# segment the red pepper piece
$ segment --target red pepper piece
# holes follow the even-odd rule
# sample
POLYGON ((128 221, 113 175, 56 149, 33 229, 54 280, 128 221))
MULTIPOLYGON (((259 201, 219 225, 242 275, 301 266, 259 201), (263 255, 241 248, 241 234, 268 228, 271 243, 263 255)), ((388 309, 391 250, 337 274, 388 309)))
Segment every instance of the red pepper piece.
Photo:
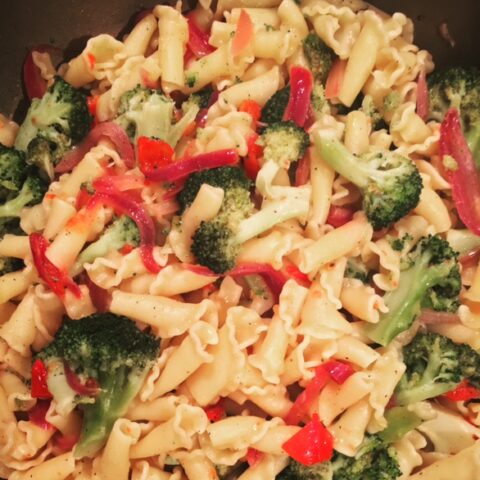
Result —
POLYGON ((247 449, 246 460, 247 462, 250 467, 255 467, 262 459, 264 455, 263 453, 254 448, 250 447, 247 449))
POLYGON ((210 35, 202 31, 197 24, 191 14, 187 18, 189 33, 188 43, 187 44, 188 48, 196 58, 200 58, 214 51, 214 47, 209 44, 209 39, 210 35))
POLYGON ((301 272, 299 268, 295 265, 294 264, 290 264, 285 267, 285 271, 288 277, 289 277, 295 280, 302 285, 306 286, 310 286, 311 282, 307 274, 301 272))
POLYGON ((242 112, 247 113, 252 117, 252 121, 255 127, 261 116, 261 107, 258 103, 253 100, 245 100, 240 104, 239 109, 239 111, 242 112))
POLYGON ((88 65, 91 70, 93 70, 95 66, 96 62, 96 57, 91 53, 87 53, 87 55, 88 65))
POLYGON ((91 195, 86 188, 81 188, 77 195, 75 206, 77 210, 77 211, 86 206, 92 197, 92 193, 91 195))
POLYGON ((81 298, 81 291, 79 287, 67 274, 52 263, 46 256, 46 251, 49 245, 49 241, 39 233, 36 232, 31 234, 29 238, 30 242, 30 246, 32 253, 33 261, 39 275, 56 295, 63 299, 67 289, 77 298, 81 298))
POLYGON ((330 376, 327 370, 321 365, 316 369, 314 378, 309 382, 304 390, 296 399, 290 410, 284 419, 287 425, 298 425, 302 420, 315 400, 317 399, 321 391, 326 385, 330 379, 330 376))
POLYGON ((150 137, 140 136, 137 141, 137 154, 140 170, 148 177, 153 172, 167 165, 171 164, 173 160, 174 150, 169 144, 162 140, 149 138, 150 137))
POLYGON ((332 205, 330 208, 326 223, 333 226, 333 227, 338 228, 352 220, 354 211, 349 208, 332 205))
POLYGON ((444 394, 448 399, 455 402, 458 401, 467 401, 478 398, 480 397, 480 390, 477 389, 469 384, 468 380, 465 379, 454 389, 444 394))
POLYGON ((64 364, 64 369, 67 382, 70 387, 76 392, 80 395, 85 396, 90 396, 94 397, 98 395, 101 391, 100 386, 95 380, 90 378, 83 384, 80 379, 75 372, 71 370, 67 364, 64 364))
POLYGON ((31 374, 31 395, 33 398, 44 399, 49 399, 54 398, 48 389, 47 381, 48 373, 46 368, 44 364, 41 359, 36 359, 32 365, 31 374))
POLYGON ((56 448, 59 452, 65 453, 71 451, 80 438, 80 433, 64 434, 58 434, 61 432, 57 432, 53 440, 56 448))
POLYGON ((318 415, 314 414, 312 420, 282 445, 283 450, 292 458, 301 464, 309 466, 330 460, 333 454, 333 437, 330 433, 320 421, 318 415))
POLYGON ((331 378, 338 384, 343 384, 355 371, 351 365, 337 360, 330 360, 322 365, 324 369, 328 372, 331 378))
POLYGON ((326 83, 325 90, 325 97, 329 100, 338 97, 342 86, 346 68, 347 60, 337 59, 333 64, 328 76, 326 83))
POLYGON ((50 406, 50 401, 44 400, 38 400, 36 404, 28 411, 28 415, 29 419, 32 423, 45 430, 50 430, 56 428, 46 420, 46 415, 50 406))
POLYGON ((218 402, 217 404, 210 406, 205 407, 204 410, 207 416, 207 417, 211 422, 215 422, 225 418, 226 414, 221 402, 218 402))
POLYGON ((284 115, 283 120, 290 120, 295 122, 298 126, 303 127, 307 119, 309 111, 312 91, 313 87, 313 78, 310 70, 299 66, 294 66, 290 71, 290 95, 286 110, 284 115))
POLYGON ((251 43, 253 38, 254 32, 254 26, 249 14, 248 14, 246 10, 242 9, 238 20, 234 36, 232 42, 232 55, 236 57, 242 54, 245 50, 251 43))
POLYGON ((460 218, 467 228, 477 235, 480 235, 480 175, 476 168, 475 162, 462 131, 459 114, 456 109, 451 109, 447 113, 441 126, 440 133, 440 152, 443 157, 445 165, 445 157, 450 155, 455 161, 455 165, 451 168, 447 170, 448 179, 452 187, 452 195, 458 214, 460 218))
POLYGON ((202 170, 237 164, 239 157, 235 149, 225 149, 201 154, 191 157, 180 159, 174 163, 165 166, 149 173, 145 176, 152 181, 165 181, 172 182, 186 177, 192 173, 202 170))
POLYGON ((255 180, 260 169, 260 165, 259 158, 262 154, 263 148, 255 142, 258 140, 259 135, 255 133, 247 138, 247 149, 248 147, 247 157, 244 158, 243 162, 245 171, 247 175, 251 180, 255 180))

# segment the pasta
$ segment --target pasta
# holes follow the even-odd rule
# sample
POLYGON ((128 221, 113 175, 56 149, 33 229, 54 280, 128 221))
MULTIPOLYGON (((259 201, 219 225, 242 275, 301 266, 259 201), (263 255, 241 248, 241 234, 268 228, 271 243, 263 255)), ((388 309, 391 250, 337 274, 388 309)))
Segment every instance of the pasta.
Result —
MULTIPOLYGON (((329 480, 354 477, 381 480, 476 479, 480 464, 480 384, 476 375, 480 348, 480 271, 474 213, 458 188, 465 167, 467 147, 455 111, 438 112, 447 97, 429 107, 425 76, 435 69, 430 54, 413 43, 413 22, 402 13, 389 15, 360 0, 202 0, 186 15, 182 4, 158 5, 142 14, 122 39, 103 33, 88 39, 82 52, 56 69, 48 53, 33 49, 30 60, 44 92, 20 125, 0 114, 0 477, 9 480, 268 480, 307 477, 329 480), (75 115, 58 118, 47 107, 75 97, 75 115), (4 163, 16 155, 29 171, 5 170, 4 163), (19 200, 27 188, 32 188, 27 201, 19 200)), ((464 116, 463 91, 452 94, 464 116)))

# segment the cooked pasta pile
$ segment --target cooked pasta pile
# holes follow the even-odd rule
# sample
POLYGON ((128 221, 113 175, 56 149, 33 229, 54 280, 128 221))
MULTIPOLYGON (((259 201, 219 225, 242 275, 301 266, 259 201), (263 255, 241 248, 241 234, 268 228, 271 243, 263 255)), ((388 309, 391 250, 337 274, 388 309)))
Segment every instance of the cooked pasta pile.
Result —
POLYGON ((134 29, 120 41, 105 33, 89 39, 81 55, 54 69, 48 50, 33 51, 27 60, 38 78, 25 80, 35 100, 22 126, 0 117, 0 268, 0 477, 12 480, 167 480, 316 478, 320 480, 371 479, 476 480, 480 463, 480 383, 475 375, 480 338, 478 249, 480 244, 458 187, 466 149, 455 109, 440 114, 427 89, 426 78, 435 68, 430 54, 413 43, 413 22, 400 12, 390 16, 359 0, 219 0, 214 11, 206 0, 185 16, 179 8, 160 5, 140 15, 134 29), (127 372, 138 369, 139 384, 123 407, 105 401, 107 377, 118 375, 113 361, 101 374, 110 336, 130 350, 127 372), (138 344, 97 326, 105 321, 135 323, 155 358, 138 362, 138 344), (86 441, 90 412, 114 416, 92 448, 86 441), (78 342, 60 338, 90 321, 96 326, 78 342), (372 454, 371 461, 354 475, 351 463, 372 454), (80 358, 90 354, 88 371, 80 358))

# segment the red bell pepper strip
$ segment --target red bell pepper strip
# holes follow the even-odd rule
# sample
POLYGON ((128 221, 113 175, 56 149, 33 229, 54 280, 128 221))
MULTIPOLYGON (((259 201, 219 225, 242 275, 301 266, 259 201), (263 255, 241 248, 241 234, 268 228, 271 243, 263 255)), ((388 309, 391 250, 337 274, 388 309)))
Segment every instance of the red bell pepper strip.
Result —
POLYGON ((90 114, 94 117, 96 117, 97 107, 98 102, 99 98, 99 95, 95 95, 87 97, 87 104, 90 114))
POLYGON ((427 120, 429 113, 429 95, 427 83, 426 78, 426 74, 423 68, 420 73, 417 81, 416 106, 416 112, 424 121, 427 120))
POLYGON ((35 232, 29 236, 30 246, 34 263, 35 266, 39 275, 56 295, 63 299, 64 298, 66 289, 67 289, 77 298, 81 298, 82 295, 79 287, 67 274, 52 263, 46 256, 46 251, 49 245, 49 241, 39 233, 35 232))
POLYGON ((330 208, 327 218, 326 223, 333 226, 333 227, 338 228, 352 220, 354 214, 353 210, 349 208, 332 205, 330 208))
POLYGON ((239 19, 236 28, 232 43, 232 54, 234 58, 242 54, 245 50, 251 43, 254 35, 254 26, 249 14, 243 8, 240 13, 239 19))
POLYGON ((251 180, 255 180, 260 169, 260 165, 259 158, 262 154, 263 148, 259 145, 256 142, 259 136, 259 135, 255 133, 247 138, 247 149, 248 147, 247 155, 243 161, 244 168, 247 175, 251 180))
POLYGON ((300 395, 296 398, 290 410, 284 419, 287 425, 298 425, 305 416, 313 403, 318 397, 323 388, 324 388, 330 379, 330 376, 327 370, 321 365, 315 369, 315 375, 300 395))
POLYGON ((60 452, 64 453, 68 452, 72 450, 76 443, 78 443, 80 437, 80 433, 62 434, 59 432, 57 432, 54 437, 53 442, 56 449, 60 452))
POLYGON ((92 303, 98 312, 103 313, 108 312, 110 306, 111 300, 111 296, 108 290, 102 288, 97 285, 92 281, 87 274, 85 277, 85 284, 87 285, 92 303))
POLYGON ((163 182, 165 181, 172 182, 186 177, 192 173, 208 169, 237 164, 239 157, 235 149, 226 149, 222 150, 200 154, 196 156, 182 159, 180 159, 176 162, 149 173, 146 177, 150 180, 163 182))
POLYGON ((249 114, 252 118, 252 122, 255 129, 257 123, 260 119, 261 115, 261 107, 258 103, 253 100, 244 100, 239 107, 239 111, 249 114))
POLYGON ((261 276, 267 285, 269 289, 275 298, 275 302, 277 302, 280 294, 287 279, 281 271, 275 269, 269 264, 246 263, 235 266, 235 268, 226 273, 227 275, 234 276, 241 276, 257 274, 261 276))
POLYGON ((41 359, 37 359, 32 363, 31 374, 31 397, 39 399, 49 399, 53 398, 53 396, 48 389, 47 381, 48 373, 46 368, 44 364, 41 359))
POLYGON ((192 15, 188 15, 187 19, 189 35, 187 46, 188 48, 193 54, 197 59, 202 57, 211 53, 215 50, 214 47, 209 44, 209 39, 210 35, 199 28, 194 19, 192 15))
POLYGON ((459 401, 468 401, 474 399, 480 398, 480 390, 474 387, 469 384, 468 380, 465 379, 454 389, 444 394, 445 397, 454 402, 459 401))
POLYGON ((35 98, 42 98, 47 90, 48 86, 47 82, 42 76, 40 70, 34 62, 33 57, 33 52, 38 50, 32 49, 27 55, 24 62, 23 67, 23 79, 26 92, 29 99, 31 100, 35 98))
POLYGON ((308 182, 310 175, 310 168, 309 157, 306 153, 298 162, 297 167, 295 173, 295 186, 299 187, 300 186, 304 185, 308 182))
POLYGON ((299 66, 293 66, 290 71, 290 97, 284 115, 283 120, 290 120, 296 123, 298 126, 303 127, 308 117, 313 86, 313 78, 310 70, 299 66))
POLYGON ((205 407, 204 410, 206 414, 208 419, 212 422, 215 422, 225 418, 226 414, 220 400, 217 404, 205 407))
POLYGON ((87 205, 92 196, 92 194, 90 194, 86 188, 81 188, 78 193, 76 199, 75 206, 77 210, 77 211, 87 205))
POLYGON ((255 467, 262 459, 264 455, 263 453, 252 447, 249 447, 247 451, 246 458, 247 464, 248 462, 249 467, 255 467))
POLYGON ((93 379, 89 378, 84 384, 80 379, 75 372, 71 370, 67 364, 64 364, 65 377, 69 386, 76 392, 82 396, 96 397, 101 391, 100 385, 93 379))
POLYGON ((50 406, 50 401, 44 400, 38 400, 34 406, 28 411, 28 416, 30 421, 37 426, 45 430, 51 430, 56 428, 46 420, 46 415, 50 406))
POLYGON ((441 126, 440 133, 440 152, 444 159, 443 163, 446 164, 445 157, 450 155, 454 160, 452 167, 448 169, 447 176, 452 188, 452 195, 459 217, 467 228, 477 235, 480 235, 480 175, 476 168, 474 159, 462 131, 459 114, 456 109, 451 109, 447 113, 441 126))
POLYGON ((87 53, 88 67, 89 65, 90 70, 93 70, 95 68, 96 60, 96 56, 91 53, 87 53))
POLYGON ((103 122, 98 124, 92 129, 84 140, 77 146, 65 155, 55 168, 55 172, 60 173, 65 173, 70 171, 80 162, 87 152, 97 144, 102 137, 106 137, 113 142, 120 156, 128 168, 133 168, 135 164, 134 150, 126 133, 121 127, 113 122, 103 122))
POLYGON ((323 424, 321 423, 317 414, 314 414, 311 421, 282 445, 283 450, 292 458, 303 465, 309 466, 330 460, 333 454, 333 437, 323 424))
POLYGON ((284 269, 288 277, 293 279, 302 285, 309 287, 311 284, 311 282, 307 274, 304 273, 300 271, 300 270, 297 266, 293 264, 288 264, 284 269))
POLYGON ((95 208, 98 204, 103 204, 111 207, 117 212, 129 216, 136 224, 139 230, 141 240, 140 255, 145 268, 152 273, 158 273, 161 269, 153 257, 153 247, 155 243, 155 235, 156 237, 155 227, 152 219, 141 205, 117 191, 113 185, 102 185, 101 189, 94 181, 94 187, 97 193, 92 198, 87 208, 91 209, 95 208))
POLYGON ((347 62, 347 60, 337 59, 333 64, 326 81, 325 90, 325 98, 329 100, 335 98, 337 98, 340 93, 344 78, 347 62))
POLYGON ((168 143, 162 140, 149 138, 150 137, 140 136, 137 141, 137 158, 140 169, 144 175, 148 177, 151 173, 172 163, 173 162, 174 150, 168 143))
POLYGON ((322 365, 322 366, 328 373, 332 379, 338 384, 343 384, 355 371, 350 364, 335 360, 330 360, 322 365))

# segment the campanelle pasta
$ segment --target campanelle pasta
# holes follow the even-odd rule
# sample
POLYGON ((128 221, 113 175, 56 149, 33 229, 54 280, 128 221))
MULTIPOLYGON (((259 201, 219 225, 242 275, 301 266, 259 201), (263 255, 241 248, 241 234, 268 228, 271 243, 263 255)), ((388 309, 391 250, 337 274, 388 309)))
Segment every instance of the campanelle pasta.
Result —
MULTIPOLYGON (((120 39, 104 33, 88 39, 82 53, 56 69, 48 53, 34 50, 30 60, 48 97, 60 79, 89 93, 88 107, 96 121, 83 141, 64 129, 68 121, 57 117, 44 131, 41 113, 28 128, 0 115, 0 301, 0 478, 15 480, 266 480, 309 477, 327 480, 351 478, 350 464, 371 455, 354 475, 380 480, 473 480, 478 478, 480 423, 473 368, 447 388, 413 402, 396 405, 411 368, 434 368, 436 357, 429 351, 411 363, 405 349, 429 333, 436 356, 445 341, 470 348, 471 359, 480 349, 478 238, 469 233, 452 177, 463 165, 445 132, 449 126, 428 109, 425 76, 435 69, 430 54, 413 44, 413 22, 402 13, 387 14, 360 0, 219 0, 215 6, 204 0, 186 15, 181 6, 159 5, 141 14, 130 32, 120 39), (154 359, 120 367, 130 382, 135 368, 145 369, 127 405, 105 402, 98 417, 103 441, 88 455, 79 455, 77 448, 88 435, 87 412, 106 400, 109 387, 99 381, 104 352, 91 353, 88 340, 74 341, 74 355, 97 355, 94 375, 84 373, 82 362, 45 355, 68 323, 80 325, 93 315, 97 319, 125 317, 159 345, 154 359), (372 217, 372 209, 382 203, 391 216, 397 197, 382 200, 381 179, 391 167, 397 154, 416 172, 402 197, 418 186, 418 200, 392 221, 372 217), (400 293, 424 281, 416 255, 429 240, 447 241, 462 257, 438 282, 429 276, 421 299, 414 294, 398 300, 400 293), (36 132, 19 155, 45 186, 39 198, 23 202, 17 216, 3 213, 22 186, 12 172, 3 173, 3 156, 18 150, 31 128, 36 132), (353 155, 352 169, 366 167, 365 155, 382 160, 379 170, 364 178, 335 165, 329 155, 328 145, 340 145, 333 156, 353 155), (405 323, 388 341, 371 333, 395 314, 405 323), (200 184, 192 193, 183 186, 188 175, 200 184)), ((117 357, 107 376, 116 382, 117 357)), ((439 263, 430 257, 432 272, 439 263)))

